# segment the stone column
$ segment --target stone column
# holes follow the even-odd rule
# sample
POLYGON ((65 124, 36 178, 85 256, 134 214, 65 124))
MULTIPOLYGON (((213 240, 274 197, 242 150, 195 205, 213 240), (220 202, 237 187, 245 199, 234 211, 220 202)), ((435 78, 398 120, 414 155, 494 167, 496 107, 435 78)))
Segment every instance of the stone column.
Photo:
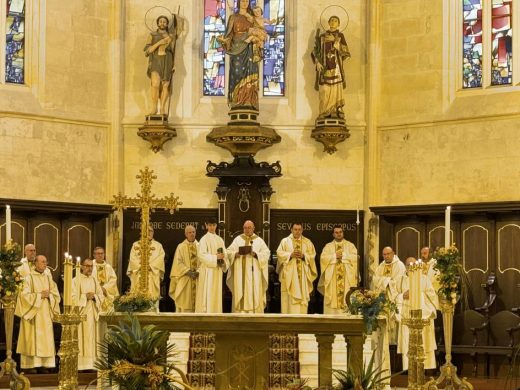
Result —
POLYGON ((332 334, 316 334, 316 339, 318 343, 318 382, 319 386, 332 386, 332 344, 336 336, 332 334))

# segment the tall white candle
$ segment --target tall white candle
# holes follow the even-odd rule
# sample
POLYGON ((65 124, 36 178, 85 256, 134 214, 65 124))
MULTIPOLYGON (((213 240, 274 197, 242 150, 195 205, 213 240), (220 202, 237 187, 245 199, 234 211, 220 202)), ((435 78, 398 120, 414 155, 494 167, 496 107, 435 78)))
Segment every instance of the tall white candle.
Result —
MULTIPOLYGON (((74 306, 78 306, 79 304, 79 294, 78 296, 79 291, 79 287, 80 279, 79 281, 80 268, 81 260, 79 256, 75 258, 77 259, 76 260, 75 274, 76 280, 76 293, 74 297, 75 297, 73 304, 74 306)), ((72 263, 72 255, 71 257, 71 265, 72 263)))
POLYGON ((409 279, 410 283, 409 287, 409 291, 410 309, 415 310, 421 309, 420 296, 421 298, 421 277, 422 271, 421 266, 421 262, 417 261, 411 265, 409 272, 409 279))
POLYGON ((360 223, 360 218, 359 205, 357 206, 356 217, 356 224, 359 225, 360 223))
POLYGON ((71 257, 69 257, 68 253, 65 253, 64 270, 64 306, 71 306, 72 302, 72 266, 71 257))
POLYGON ((446 249, 447 248, 451 246, 450 237, 450 233, 451 229, 450 224, 451 226, 451 206, 447 206, 446 208, 445 215, 445 241, 444 245, 446 249))
POLYGON ((6 205, 6 211, 5 215, 6 223, 6 242, 9 242, 11 239, 11 210, 10 205, 6 205))

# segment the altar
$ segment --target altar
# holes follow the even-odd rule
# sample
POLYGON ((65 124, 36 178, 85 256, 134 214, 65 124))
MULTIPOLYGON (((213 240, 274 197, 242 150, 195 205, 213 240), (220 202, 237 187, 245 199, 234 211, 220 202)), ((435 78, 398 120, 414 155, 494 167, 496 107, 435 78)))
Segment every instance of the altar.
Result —
MULTIPOLYGON (((293 315, 265 314, 261 315, 230 313, 220 314, 178 313, 135 313, 142 325, 154 324, 162 329, 172 332, 211 333, 215 335, 215 372, 216 376, 215 387, 219 389, 238 388, 250 388, 265 389, 269 381, 270 368, 269 349, 269 336, 274 334, 313 335, 317 343, 318 366, 318 386, 331 386, 333 378, 333 345, 336 335, 343 335, 347 345, 347 364, 355 372, 360 372, 363 366, 365 337, 363 320, 358 316, 351 317, 331 315, 293 315)), ((108 325, 127 319, 127 315, 122 312, 109 315, 101 315, 98 328, 100 340, 104 335, 108 325)), ((371 346, 365 346, 365 355, 372 355, 371 346)), ((335 367, 336 368, 347 369, 346 367, 335 367)), ((384 320, 382 320, 383 328, 384 333, 384 320)))

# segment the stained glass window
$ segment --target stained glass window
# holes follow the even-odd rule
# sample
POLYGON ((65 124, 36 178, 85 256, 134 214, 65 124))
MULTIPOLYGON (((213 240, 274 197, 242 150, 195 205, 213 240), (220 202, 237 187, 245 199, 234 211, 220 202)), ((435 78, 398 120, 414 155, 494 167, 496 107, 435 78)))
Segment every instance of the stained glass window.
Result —
POLYGON ((6 61, 5 78, 6 82, 12 83, 23 84, 24 82, 24 64, 25 24, 25 0, 7 0, 6 7, 6 38, 5 57, 6 61))
POLYGON ((285 0, 264 0, 264 17, 268 22, 265 26, 268 37, 264 47, 263 72, 263 92, 264 96, 285 96, 285 0))
POLYGON ((491 18, 492 27, 491 64, 491 85, 497 85, 512 84, 512 0, 493 0, 491 18))
POLYGON ((223 48, 216 38, 220 35, 224 34, 226 26, 226 0, 204 0, 204 64, 203 87, 203 94, 206 96, 224 96, 225 84, 225 54, 223 48))
POLYGON ((482 86, 482 0, 463 0, 463 88, 473 88, 482 86))

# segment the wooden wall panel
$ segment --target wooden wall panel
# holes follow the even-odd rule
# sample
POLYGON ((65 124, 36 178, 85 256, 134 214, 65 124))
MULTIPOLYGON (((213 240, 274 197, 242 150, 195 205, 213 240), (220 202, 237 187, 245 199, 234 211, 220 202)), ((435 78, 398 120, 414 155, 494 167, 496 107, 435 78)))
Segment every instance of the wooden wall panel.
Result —
POLYGON ((504 222, 498 222, 496 227, 497 231, 497 252, 496 256, 497 262, 497 273, 496 271, 498 289, 497 310, 503 310, 509 308, 520 306, 519 286, 520 280, 520 225, 519 221, 508 221, 504 222))
POLYGON ((80 258, 92 257, 92 248, 93 250, 92 241, 93 235, 92 228, 92 224, 83 222, 68 221, 64 223, 63 232, 64 248, 65 246, 67 252, 75 259, 79 256, 80 258))
POLYGON ((491 243, 492 235, 490 231, 490 224, 487 222, 465 222, 461 224, 462 243, 461 247, 462 263, 464 271, 467 275, 470 282, 470 307, 479 307, 484 304, 486 297, 486 292, 481 286, 486 281, 491 265, 491 251, 492 245, 491 243))
POLYGON ((61 270, 60 265, 62 256, 61 249, 61 222, 59 219, 37 218, 29 220, 29 237, 28 241, 32 242, 36 246, 37 254, 46 255, 48 262, 48 267, 52 270, 53 276, 56 280, 61 270))
POLYGON ((424 224, 418 224, 416 223, 411 226, 410 225, 406 226, 398 225, 396 226, 395 239, 395 246, 394 250, 397 255, 404 263, 405 258, 412 257, 417 258, 420 252, 420 249, 422 245, 423 235, 421 232, 424 231, 424 224))
MULTIPOLYGON (((17 243, 21 246, 22 250, 26 243, 25 240, 25 235, 27 227, 26 221, 21 219, 14 219, 13 217, 11 225, 11 238, 17 243)), ((6 242, 6 231, 5 216, 3 219, 4 222, 0 225, 0 245, 3 246, 6 242)))
MULTIPOLYGON (((432 250, 436 250, 436 248, 445 247, 445 228, 444 223, 440 224, 436 223, 428 226, 428 234, 427 239, 424 245, 429 246, 432 250)), ((458 224, 454 223, 450 229, 450 245, 454 243, 459 247, 459 240, 456 234, 458 230, 458 224)))

